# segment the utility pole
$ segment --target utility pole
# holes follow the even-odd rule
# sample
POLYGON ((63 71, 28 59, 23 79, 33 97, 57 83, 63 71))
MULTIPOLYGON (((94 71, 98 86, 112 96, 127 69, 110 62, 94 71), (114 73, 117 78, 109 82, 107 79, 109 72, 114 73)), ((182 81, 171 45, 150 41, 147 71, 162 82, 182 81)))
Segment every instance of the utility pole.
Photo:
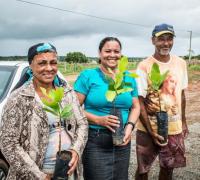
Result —
POLYGON ((190 34, 189 48, 189 65, 191 61, 192 50, 191 48, 192 38, 192 31, 188 31, 190 34))

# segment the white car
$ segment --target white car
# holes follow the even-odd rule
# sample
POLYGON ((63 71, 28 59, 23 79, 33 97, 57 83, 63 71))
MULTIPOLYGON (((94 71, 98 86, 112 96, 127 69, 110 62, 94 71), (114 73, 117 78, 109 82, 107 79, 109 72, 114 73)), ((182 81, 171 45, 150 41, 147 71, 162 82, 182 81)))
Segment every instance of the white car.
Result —
MULTIPOLYGON (((0 128, 1 126, 1 116, 3 107, 6 102, 6 101, 12 90, 15 86, 19 80, 24 74, 27 70, 29 65, 28 62, 10 61, 0 61, 0 128)), ((5 159, 0 150, 0 180, 5 180, 8 172, 9 165, 5 159)), ((65 79, 63 75, 59 72, 58 73, 59 77, 64 80, 65 79)))

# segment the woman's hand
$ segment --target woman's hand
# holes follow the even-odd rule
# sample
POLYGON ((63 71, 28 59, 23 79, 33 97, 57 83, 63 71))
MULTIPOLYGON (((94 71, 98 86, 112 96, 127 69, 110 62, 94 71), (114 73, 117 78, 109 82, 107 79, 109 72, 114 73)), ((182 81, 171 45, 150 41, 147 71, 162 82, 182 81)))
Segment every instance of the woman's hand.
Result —
POLYGON ((122 146, 127 145, 131 140, 132 132, 133 128, 131 124, 127 124, 125 128, 124 133, 123 144, 119 145, 122 146))
POLYGON ((51 180, 52 177, 49 175, 47 175, 44 180, 51 180))
POLYGON ((72 174, 76 168, 78 163, 79 158, 78 153, 74 150, 69 150, 72 154, 72 158, 70 162, 69 161, 69 166, 70 168, 68 172, 67 173, 68 175, 72 175, 72 174))
POLYGON ((117 127, 119 127, 120 121, 119 121, 117 116, 112 115, 109 115, 105 116, 99 116, 98 125, 100 125, 108 128, 110 131, 115 132, 114 128, 117 127))

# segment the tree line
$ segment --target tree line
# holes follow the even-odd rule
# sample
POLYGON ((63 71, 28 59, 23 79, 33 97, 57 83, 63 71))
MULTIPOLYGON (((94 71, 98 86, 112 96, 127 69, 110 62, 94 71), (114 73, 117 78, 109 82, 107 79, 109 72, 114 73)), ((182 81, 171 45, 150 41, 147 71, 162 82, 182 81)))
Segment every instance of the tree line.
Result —
MULTIPOLYGON (((63 62, 72 63, 83 63, 94 62, 98 62, 98 57, 87 57, 84 53, 80 52, 70 52, 65 55, 67 56, 59 56, 59 60, 63 62)), ((27 56, 0 56, 0 61, 27 61, 27 56)), ((139 61, 145 58, 146 57, 130 57, 128 58, 130 62, 137 61, 139 61)), ((197 56, 192 56, 192 59, 199 60, 200 60, 200 55, 195 55, 197 56)), ((188 56, 183 56, 184 59, 187 60, 189 59, 188 56)))

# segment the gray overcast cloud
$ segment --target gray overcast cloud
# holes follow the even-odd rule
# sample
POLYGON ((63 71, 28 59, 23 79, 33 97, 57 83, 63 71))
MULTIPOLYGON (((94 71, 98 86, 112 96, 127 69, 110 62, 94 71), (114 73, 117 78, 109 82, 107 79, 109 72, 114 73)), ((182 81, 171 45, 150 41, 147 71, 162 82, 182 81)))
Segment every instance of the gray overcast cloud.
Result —
POLYGON ((85 16, 78 14, 42 7, 35 5, 29 4, 14 0, 0 0, 0 56, 19 55, 26 55, 29 47, 35 43, 44 42, 49 42, 56 45, 59 55, 64 55, 68 52, 73 51, 80 51, 84 53, 88 56, 98 56, 98 45, 101 39, 107 36, 115 36, 119 38, 123 46, 123 54, 129 56, 147 56, 153 53, 154 49, 151 43, 151 33, 154 26, 161 23, 168 23, 173 25, 176 33, 175 41, 172 53, 179 55, 184 55, 188 54, 189 44, 189 30, 193 30, 192 47, 195 55, 200 54, 200 0, 194 0, 143 0, 82 0, 27 0, 27 1, 57 8, 91 15, 99 17, 118 20, 146 26, 146 27, 115 22, 85 16))

